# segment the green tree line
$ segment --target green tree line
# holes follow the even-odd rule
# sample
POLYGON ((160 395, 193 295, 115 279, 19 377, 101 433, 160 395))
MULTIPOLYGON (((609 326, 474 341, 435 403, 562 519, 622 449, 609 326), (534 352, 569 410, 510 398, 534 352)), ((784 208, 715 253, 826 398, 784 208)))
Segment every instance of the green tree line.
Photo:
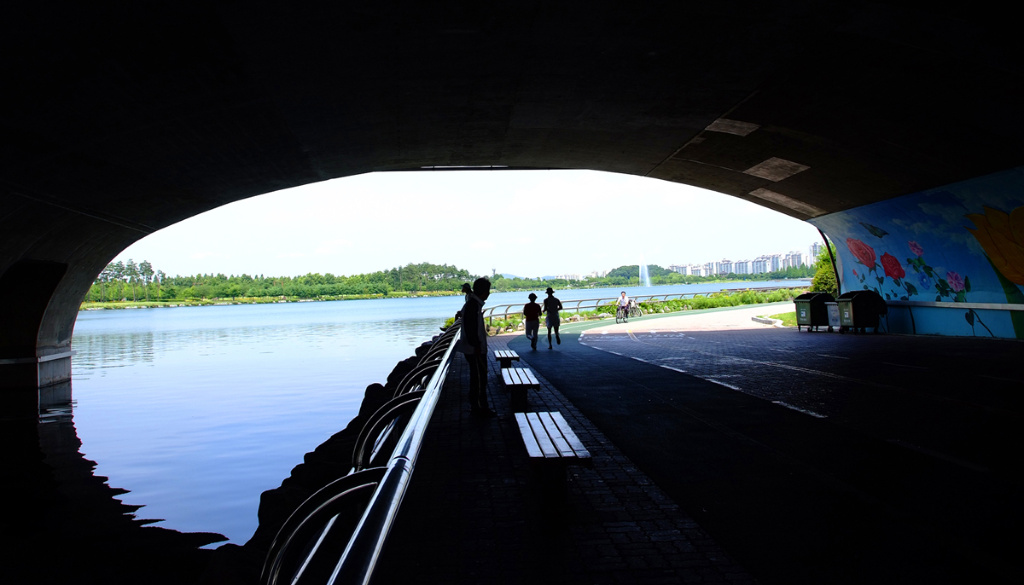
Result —
POLYGON ((453 266, 424 263, 407 265, 389 270, 351 276, 313 273, 292 277, 253 275, 200 274, 185 276, 168 276, 145 261, 138 264, 129 259, 126 263, 118 262, 109 264, 95 280, 85 300, 89 302, 134 301, 192 301, 208 299, 264 299, 271 298, 318 299, 369 296, 384 296, 398 292, 405 294, 422 292, 451 293, 458 291, 464 282, 471 282, 475 278, 465 270, 453 266))
MULTIPOLYGON (((136 263, 130 259, 109 264, 96 278, 84 301, 97 303, 122 301, 171 302, 250 299, 255 300, 288 299, 317 300, 389 296, 393 294, 457 294, 463 283, 471 282, 478 277, 454 266, 426 263, 410 264, 388 270, 350 276, 312 273, 296 277, 252 275, 199 274, 186 276, 169 276, 146 261, 136 263)), ((581 288, 639 285, 638 265, 615 268, 607 276, 580 281, 560 279, 535 279, 497 275, 492 276, 492 290, 499 292, 530 290, 581 288)), ((813 268, 802 267, 764 274, 749 275, 685 276, 651 264, 648 269, 653 285, 686 284, 721 281, 808 278, 813 274, 813 268)))

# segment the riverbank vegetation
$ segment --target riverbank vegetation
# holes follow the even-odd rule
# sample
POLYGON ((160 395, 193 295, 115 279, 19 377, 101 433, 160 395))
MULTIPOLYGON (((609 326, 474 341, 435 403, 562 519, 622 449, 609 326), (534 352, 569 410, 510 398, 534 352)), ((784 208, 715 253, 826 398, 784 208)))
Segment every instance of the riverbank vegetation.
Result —
POLYGON ((838 298, 839 294, 839 290, 835 270, 832 259, 835 253, 834 247, 830 241, 831 255, 827 249, 822 249, 814 266, 814 273, 811 284, 810 291, 815 292, 825 292, 831 294, 834 298, 838 298))
MULTIPOLYGON (((644 301, 639 304, 645 315, 682 312, 686 311, 791 301, 797 296, 806 292, 806 287, 768 291, 741 291, 732 293, 724 292, 710 293, 692 298, 644 301)), ((595 309, 577 312, 562 311, 559 315, 563 322, 594 320, 614 318, 616 307, 615 301, 611 300, 608 304, 600 306, 595 309)), ((519 330, 522 322, 522 315, 516 314, 504 319, 491 319, 488 325, 490 334, 519 330)), ((450 326, 454 318, 449 318, 444 327, 450 326)))
MULTIPOLYGON (((372 273, 349 276, 313 273, 291 277, 284 276, 204 274, 188 276, 169 276, 146 260, 139 263, 129 260, 109 264, 97 277, 82 304, 82 309, 128 308, 219 304, 242 304, 360 299, 394 297, 457 295, 463 283, 471 282, 479 277, 455 266, 418 263, 372 273)), ((639 285, 639 266, 633 265, 616 268, 603 277, 592 277, 580 280, 508 277, 498 274, 490 277, 493 292, 542 290, 550 286, 558 290, 639 285)), ((722 275, 711 277, 685 276, 654 265, 648 268, 652 286, 664 285, 797 278, 808 278, 814 273, 811 267, 790 268, 783 271, 752 275, 722 275)))
POLYGON ((792 310, 792 312, 770 315, 769 318, 774 319, 781 321, 781 325, 784 327, 796 327, 798 323, 797 324, 796 312, 792 310))
MULTIPOLYGON (((639 277, 639 265, 629 265, 615 268, 602 277, 591 276, 581 280, 551 279, 534 279, 497 275, 490 277, 492 282, 492 291, 509 292, 531 290, 542 290, 549 286, 557 290, 591 288, 599 288, 633 286, 643 286, 639 277)), ((707 283, 708 282, 726 282, 795 279, 810 279, 814 273, 814 267, 802 266, 766 273, 750 274, 740 274, 730 273, 726 275, 702 276, 684 275, 656 265, 648 265, 648 272, 651 286, 707 283)))

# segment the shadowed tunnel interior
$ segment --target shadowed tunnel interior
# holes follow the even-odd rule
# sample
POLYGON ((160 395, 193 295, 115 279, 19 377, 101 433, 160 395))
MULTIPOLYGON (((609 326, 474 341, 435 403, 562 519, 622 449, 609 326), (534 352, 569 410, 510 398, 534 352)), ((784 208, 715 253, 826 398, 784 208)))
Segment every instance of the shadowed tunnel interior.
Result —
MULTIPOLYGON (((98 7, 69 2, 18 6, 2 24, 4 106, 0 111, 4 163, 0 182, 0 275, 24 261, 66 264, 61 280, 31 294, 49 300, 34 322, 0 312, 6 330, 21 331, 0 338, 4 388, 43 386, 70 378, 70 336, 78 304, 101 269, 127 245, 167 225, 232 201, 308 183, 373 171, 472 166, 603 170, 695 185, 756 203, 801 219, 828 218, 915 193, 1014 169, 1024 161, 1018 105, 1021 67, 1009 21, 966 9, 903 9, 874 3, 734 2, 724 6, 688 2, 590 3, 584 8, 530 2, 502 11, 486 4, 458 2, 437 6, 397 0, 369 5, 327 2, 287 5, 117 2, 98 7)), ((983 200, 1008 213, 1017 178, 983 200)), ((835 242, 860 237, 834 221, 824 227, 835 242)), ((905 205, 899 225, 908 225, 921 210, 905 205)), ((984 256, 973 260, 988 271, 984 256)))
MULTIPOLYGON (((101 269, 128 245, 164 227, 227 203, 304 184, 369 172, 450 168, 593 169, 706 187, 810 222, 836 242, 845 290, 871 289, 894 298, 894 331, 976 336, 975 317, 982 314, 992 337, 1024 338, 1024 117, 1019 114, 1022 64, 1016 20, 971 6, 908 8, 869 2, 760 1, 551 4, 430 3, 396 0, 380 2, 227 3, 53 2, 20 4, 7 10, 0 26, 2 97, 0 101, 0 283, 29 280, 32 286, 0 296, 0 391, 10 397, 32 394, 37 406, 41 391, 71 381, 71 335, 81 300, 101 269)), ((20 451, 33 467, 40 458, 32 445, 20 451)))

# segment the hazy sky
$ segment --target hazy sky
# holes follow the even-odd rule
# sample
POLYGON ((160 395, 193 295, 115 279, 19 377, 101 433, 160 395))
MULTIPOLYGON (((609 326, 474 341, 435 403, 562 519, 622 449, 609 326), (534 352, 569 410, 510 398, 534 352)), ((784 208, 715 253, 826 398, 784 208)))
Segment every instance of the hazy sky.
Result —
POLYGON ((170 276, 206 273, 295 276, 312 272, 351 276, 418 262, 455 265, 479 276, 496 272, 529 277, 564 274, 582 274, 643 262, 660 265, 699 263, 727 258, 734 261, 797 250, 807 254, 810 244, 821 241, 815 226, 730 196, 658 180, 590 171, 429 171, 367 174, 280 191, 233 203, 181 222, 142 239, 121 253, 116 260, 147 261, 170 276))

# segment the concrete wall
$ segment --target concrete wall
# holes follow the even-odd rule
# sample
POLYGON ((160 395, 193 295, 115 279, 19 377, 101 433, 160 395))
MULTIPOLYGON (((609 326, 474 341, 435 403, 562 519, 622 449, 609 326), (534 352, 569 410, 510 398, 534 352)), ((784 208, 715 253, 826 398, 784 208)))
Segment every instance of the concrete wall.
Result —
POLYGON ((1024 339, 1024 166, 1013 169, 809 220, 829 237, 836 246, 842 291, 873 290, 884 296, 890 307, 884 326, 889 332, 1011 338, 1024 339))

